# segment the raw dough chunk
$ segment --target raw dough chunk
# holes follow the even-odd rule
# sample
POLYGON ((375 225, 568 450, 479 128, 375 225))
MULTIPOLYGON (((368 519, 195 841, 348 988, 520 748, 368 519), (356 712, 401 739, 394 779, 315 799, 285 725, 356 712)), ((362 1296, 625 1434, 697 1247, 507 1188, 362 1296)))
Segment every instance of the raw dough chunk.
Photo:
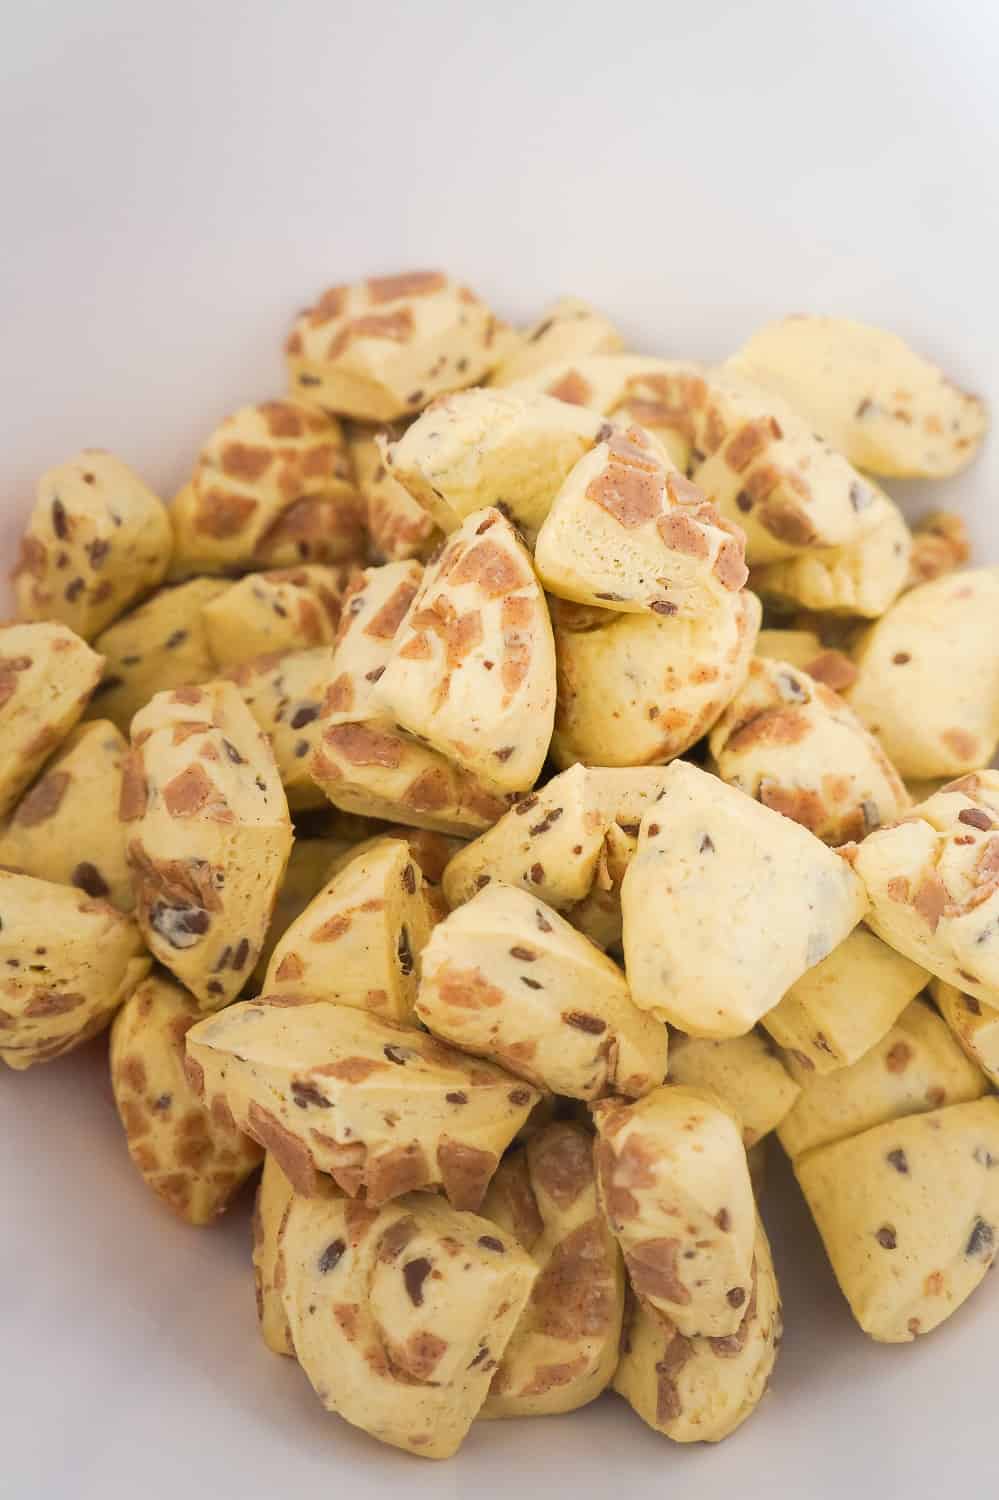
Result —
POLYGON ((560 1095, 589 1100, 614 1092, 637 1097, 662 1082, 666 1071, 667 1033, 662 1024, 633 1005, 622 970, 558 914, 522 889, 493 882, 436 926, 425 951, 416 1015, 433 1033, 466 1051, 491 1058, 519 1076, 560 1095))
POLYGON ((691 1035, 721 1038, 743 1034, 778 1003, 791 984, 841 942, 863 916, 867 905, 862 886, 846 862, 802 827, 688 763, 677 760, 666 770, 662 798, 643 818, 637 851, 622 884, 623 940, 626 970, 634 1002, 691 1035))
POLYGON ((747 1151, 776 1128, 792 1108, 801 1089, 784 1066, 771 1043, 756 1030, 743 1036, 719 1041, 689 1037, 675 1031, 670 1038, 669 1082, 709 1091, 724 1100, 741 1122, 743 1143, 747 1151))
POLYGON ((292 811, 296 812, 326 806, 326 798, 310 774, 311 761, 322 732, 320 716, 331 673, 332 653, 327 645, 311 649, 258 657, 237 667, 230 675, 246 705, 268 740, 292 811))
POLYGON ((305 1373, 325 1406, 381 1441, 427 1458, 447 1458, 457 1451, 488 1394, 493 1374, 517 1325, 537 1275, 537 1267, 511 1236, 502 1235, 488 1219, 457 1211, 430 1195, 413 1193, 378 1210, 342 1197, 293 1198, 280 1236, 285 1271, 284 1304, 295 1350, 305 1373))
POLYGON ((751 1294, 756 1212, 740 1125, 713 1093, 689 1087, 667 1085, 628 1105, 611 1099, 591 1106, 597 1130, 596 1159, 602 1204, 622 1250, 632 1288, 687 1336, 727 1337, 738 1333, 751 1294))
POLYGON ((665 458, 656 440, 638 426, 601 431, 601 440, 574 466, 555 496, 538 535, 535 556, 538 574, 551 593, 581 603, 628 612, 701 617, 746 582, 745 543, 739 528, 727 527, 703 493, 665 458))
POLYGON ((314 305, 298 318, 285 346, 292 388, 330 412, 374 422, 388 421, 417 412, 442 393, 478 383, 501 360, 508 345, 508 331, 469 288, 436 271, 414 271, 328 288, 314 305))
POLYGON ((984 402, 954 386, 936 366, 910 348, 900 337, 884 329, 841 318, 797 314, 762 327, 725 366, 771 390, 792 404, 812 427, 859 468, 875 474, 900 477, 948 477, 961 469, 973 458, 988 424, 984 402))
POLYGON ((622 1352, 613 1386, 650 1427, 677 1442, 717 1442, 729 1435, 752 1414, 767 1388, 782 1335, 782 1308, 769 1245, 762 1223, 757 1223, 754 1251, 752 1289, 739 1330, 724 1338, 684 1337, 669 1318, 656 1311, 642 1298, 633 1299, 627 1312, 622 1352))
POLYGON ((530 561, 512 525, 494 508, 471 514, 448 541, 438 561, 426 568, 420 589, 392 645, 389 663, 376 689, 397 723, 500 793, 531 788, 543 765, 551 738, 555 705, 555 651, 547 605, 530 561))
POLYGON ((329 723, 360 722, 393 723, 378 685, 391 658, 392 645, 420 587, 425 570, 417 560, 393 562, 356 572, 345 592, 323 715, 329 723))
POLYGON ((856 681, 857 670, 849 656, 841 650, 826 648, 816 632, 803 629, 779 629, 761 629, 756 639, 755 653, 762 658, 786 662, 801 670, 836 693, 843 693, 856 681))
POLYGON ((132 470, 108 452, 86 449, 72 459, 46 472, 39 481, 36 501, 21 543, 20 559, 14 574, 14 593, 19 617, 30 620, 60 621, 88 641, 163 579, 171 557, 172 535, 166 507, 132 470))
POLYGON ((186 1032, 201 1018, 197 1001, 173 980, 153 974, 140 985, 117 1014, 111 1032, 110 1062, 112 1087, 133 1162, 150 1188, 181 1218, 197 1226, 210 1223, 227 1208, 234 1193, 261 1162, 263 1153, 257 1144, 237 1130, 221 1097, 203 1103, 196 1095, 184 1069, 186 1032))
POLYGON ((975 998, 938 979, 932 979, 930 986, 930 993, 946 1023, 969 1059, 985 1074, 994 1088, 999 1087, 999 1008, 984 1004, 975 998))
POLYGON ((904 518, 897 506, 872 485, 869 525, 860 539, 832 548, 813 548, 793 557, 753 568, 750 582, 766 599, 811 610, 877 618, 885 613, 907 585, 911 563, 912 537, 904 518))
POLYGON ((913 531, 907 586, 911 587, 927 582, 956 570, 969 561, 971 553, 970 541, 964 519, 955 512, 939 511, 928 514, 917 523, 913 531))
POLYGON ((42 879, 76 886, 93 898, 106 899, 123 911, 131 910, 135 902, 126 856, 124 830, 118 819, 123 760, 129 750, 124 738, 109 720, 99 720, 78 726, 47 765, 42 775, 21 798, 0 837, 0 863, 42 879))
POLYGON ((285 932, 273 952, 263 988, 265 994, 358 1007, 399 1022, 411 1022, 420 974, 420 957, 429 939, 431 923, 421 872, 403 839, 380 838, 347 853, 343 863, 285 932))
POLYGON ((258 959, 294 839, 286 800, 267 741, 231 683, 215 682, 157 695, 133 720, 132 751, 123 782, 120 815, 126 829, 140 927, 152 953, 210 1010, 226 1004, 240 993, 258 959))
POLYGON ((104 676, 95 692, 89 716, 107 717, 127 736, 132 718, 156 693, 205 682, 216 673, 215 661, 210 651, 203 613, 204 607, 232 587, 227 580, 205 577, 157 591, 149 600, 110 627, 95 640, 95 648, 105 657, 104 676))
POLYGON ((849 1139, 816 1149, 795 1161, 795 1173, 817 1225, 837 1279, 861 1328, 878 1342, 903 1343, 932 1330, 953 1313, 980 1283, 995 1257, 999 1203, 999 1099, 986 1098, 888 1122, 849 1139))
POLYGON ((521 334, 508 355, 492 373, 489 383, 494 386, 507 386, 530 377, 554 363, 616 352, 623 348, 623 339, 609 319, 581 299, 565 296, 547 308, 535 324, 521 334))
POLYGON ((532 546, 559 490, 576 463, 592 448, 607 425, 599 414, 541 395, 526 395, 493 389, 476 389, 449 396, 424 413, 400 439, 384 450, 388 471, 412 495, 446 534, 456 530, 471 513, 496 505, 517 527, 532 546))
POLYGON ((218 668, 231 668, 263 654, 288 652, 333 643, 349 569, 313 566, 248 575, 208 602, 202 610, 209 650, 218 668))
POLYGON ((999 625, 999 567, 948 575, 908 591, 861 639, 855 653, 859 676, 847 696, 853 710, 876 736, 904 778, 926 778, 960 774, 988 764, 999 738, 999 657, 994 644, 999 625))
POLYGON ((47 758, 78 722, 101 677, 102 661, 81 639, 61 623, 31 623, 0 626, 0 818, 8 815, 47 758))
POLYGON ((355 487, 346 440, 338 422, 317 407, 290 399, 245 406, 224 420, 209 437, 199 455, 191 481, 170 506, 174 533, 173 575, 248 571, 261 567, 295 566, 305 561, 324 563, 357 556, 363 551, 363 505, 355 487))
POLYGON ((283 935, 328 881, 334 861, 351 849, 353 843, 344 839, 323 835, 306 838, 297 833, 260 955, 247 988, 252 995, 261 992, 273 952, 283 935))
POLYGON ((558 692, 552 758, 562 768, 579 761, 598 766, 640 765, 673 759, 702 737, 744 682, 762 610, 756 596, 744 590, 728 596, 702 616, 661 619, 648 615, 623 614, 553 601, 552 616, 557 658, 558 692))
POLYGON ((604 950, 613 952, 615 958, 621 959, 622 920, 620 895, 624 874, 637 848, 637 836, 626 832, 615 821, 607 826, 589 895, 565 908, 565 915, 575 928, 604 950))
POLYGON ((804 1073, 827 1074, 857 1061, 875 1046, 930 979, 926 971, 893 950, 863 926, 858 926, 824 959, 795 981, 776 1007, 763 1018, 763 1025, 776 1042, 790 1053, 804 1073))
POLYGON ((385 562, 426 557, 440 540, 441 535, 427 512, 387 469, 379 440, 392 441, 401 437, 405 426, 379 429, 352 423, 347 434, 357 487, 364 501, 371 551, 377 560, 385 562))
POLYGON ((868 923, 883 940, 922 967, 988 1004, 999 1004, 999 770, 985 770, 955 781, 914 809, 898 826, 873 833, 856 851, 855 868, 866 885, 871 904, 868 923))
POLYGON ((578 1125, 567 1122, 549 1124, 502 1162, 490 1186, 482 1211, 531 1256, 541 1273, 493 1380, 481 1416, 487 1418, 548 1415, 575 1410, 596 1398, 608 1386, 617 1364, 625 1293, 625 1278, 620 1251, 599 1208, 590 1132, 578 1125))
POLYGON ((134 921, 104 901, 95 900, 72 888, 0 869, 0 1059, 18 1071, 61 1056, 105 1029, 114 1013, 149 971, 150 963, 134 921))
POLYGON ((277 1354, 294 1357, 295 1353, 283 1300, 286 1272, 280 1237, 294 1194, 294 1189, 273 1155, 267 1152, 256 1194, 253 1215, 253 1260, 258 1318, 262 1337, 267 1347, 277 1354))
POLYGON ((323 1002, 282 1004, 280 998, 235 1004, 196 1027, 188 1039, 188 1064, 209 1100, 221 1092, 239 1125, 275 1155, 299 1193, 313 1193, 319 1172, 328 1172, 344 1191, 378 1204, 414 1189, 441 1185, 456 1208, 477 1209, 502 1154, 540 1097, 538 1091, 488 1063, 468 1058, 416 1029, 396 1025, 360 1009, 323 1002))
POLYGON ((792 819, 832 846, 864 838, 870 830, 898 820, 910 805, 903 782, 876 741, 838 695, 788 663, 759 658, 749 664, 748 678, 718 720, 710 735, 710 749, 721 778, 770 808, 792 819))

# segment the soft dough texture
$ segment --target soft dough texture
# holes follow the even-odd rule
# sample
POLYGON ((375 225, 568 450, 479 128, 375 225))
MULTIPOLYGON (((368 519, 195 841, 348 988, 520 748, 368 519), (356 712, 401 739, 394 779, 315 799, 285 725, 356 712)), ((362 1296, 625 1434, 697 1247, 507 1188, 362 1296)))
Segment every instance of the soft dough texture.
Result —
POLYGON ((502 1154, 540 1097, 539 1092, 488 1063, 468 1058, 414 1028, 398 1026, 362 1010, 323 1002, 282 1004, 279 996, 235 1005, 196 1027, 188 1037, 189 1068, 208 1102, 221 1095, 240 1127, 273 1153, 299 1193, 314 1193, 320 1171, 329 1173, 343 1190, 376 1204, 418 1188, 441 1185, 456 1208, 477 1209, 502 1154))
POLYGON ((216 682, 157 695, 132 721, 132 750, 123 781, 120 815, 127 827, 128 857, 134 880, 138 921, 152 953, 210 1010, 225 1004, 239 995, 258 959, 294 838, 286 800, 268 744, 231 682, 216 682))
POLYGON ((999 1088, 999 1008, 984 1003, 937 978, 930 983, 930 992, 943 1018, 965 1053, 985 1074, 994 1088, 999 1088))
POLYGON ((800 1092, 798 1084, 792 1079, 771 1042, 756 1030, 743 1036, 720 1040, 700 1039, 673 1032, 670 1039, 669 1081, 710 1092, 722 1099, 741 1122, 743 1143, 747 1151, 776 1128, 792 1108, 800 1092))
POLYGON ((268 653, 281 653, 332 643, 340 616, 342 595, 352 575, 349 566, 336 568, 312 565, 294 569, 282 569, 246 575, 202 607, 208 649, 218 668, 230 668, 268 653))
POLYGON ((480 1415, 485 1418, 547 1415, 575 1410, 596 1398, 608 1385, 617 1366, 626 1282, 620 1252, 599 1207, 590 1133, 576 1124, 560 1121, 546 1126, 500 1164, 481 1210, 532 1257, 540 1272, 530 1298, 491 1383, 489 1395, 480 1415))
POLYGON ((384 562, 426 557, 440 541, 441 535, 431 516, 388 470, 381 445, 401 437, 405 424, 378 428, 352 423, 348 429, 348 442, 357 486, 364 502, 369 541, 374 560, 384 562))
POLYGON ((622 348, 622 337, 608 318, 579 298, 563 297, 547 308, 533 325, 521 333, 507 356, 491 375, 489 383, 494 386, 507 386, 531 376, 556 362, 616 352, 622 348))
POLYGON ((0 818, 8 815, 49 755, 77 724, 101 676, 102 660, 71 630, 59 623, 27 623, 0 627, 0 818))
MULTIPOLYGON (((286 1271, 280 1238, 294 1195, 294 1188, 273 1155, 267 1152, 256 1194, 252 1221, 253 1247, 252 1251, 258 1318, 262 1338, 267 1347, 276 1354, 294 1357, 295 1353, 283 1300, 286 1271)), ((330 1195, 335 1190, 330 1182, 330 1195)))
POLYGON ((39 481, 36 501, 21 543, 20 559, 14 575, 14 594, 21 619, 60 621, 89 641, 134 602, 158 584, 168 568, 173 538, 166 507, 132 470, 108 452, 87 450, 47 472, 39 481))
POLYGON ((328 646, 319 646, 312 649, 260 656, 243 663, 229 674, 259 727, 267 737, 291 811, 299 812, 325 806, 326 798, 310 774, 310 765, 321 734, 321 710, 330 676, 332 655, 328 646))
POLYGON ((865 913, 864 889, 846 862, 802 827, 686 762, 676 761, 664 773, 664 793, 642 820, 638 849, 625 874, 622 889, 623 941, 626 970, 634 1002, 692 1035, 721 1038, 745 1033, 780 1000, 791 984, 841 942, 865 913))

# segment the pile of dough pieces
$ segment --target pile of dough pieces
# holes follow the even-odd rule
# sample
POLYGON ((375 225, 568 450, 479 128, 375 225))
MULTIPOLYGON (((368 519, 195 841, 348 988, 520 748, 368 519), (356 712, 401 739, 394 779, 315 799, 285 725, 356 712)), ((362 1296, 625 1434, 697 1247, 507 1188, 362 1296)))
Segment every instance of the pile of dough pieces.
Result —
POLYGON ((987 425, 983 407, 892 334, 834 318, 796 317, 764 328, 719 368, 628 353, 608 318, 570 298, 518 333, 445 273, 413 272, 329 289, 298 319, 286 344, 291 392, 221 421, 169 507, 115 456, 88 450, 42 476, 13 579, 18 620, 0 629, 0 1057, 15 1070, 55 1059, 109 1027, 111 1080, 132 1161, 153 1191, 190 1224, 210 1224, 260 1167, 252 1246, 261 1332, 269 1349, 297 1360, 323 1405, 382 1441, 430 1459, 454 1454, 475 1420, 569 1412, 613 1388, 654 1430, 678 1442, 722 1439, 751 1414, 768 1385, 782 1333, 780 1292, 757 1200, 771 1135, 788 1155, 850 1309, 872 1339, 904 1343, 937 1327, 980 1285, 998 1248, 999 1192, 999 772, 987 769, 999 738, 999 569, 971 569, 960 517, 931 512, 912 533, 879 479, 948 477, 971 461, 987 425))

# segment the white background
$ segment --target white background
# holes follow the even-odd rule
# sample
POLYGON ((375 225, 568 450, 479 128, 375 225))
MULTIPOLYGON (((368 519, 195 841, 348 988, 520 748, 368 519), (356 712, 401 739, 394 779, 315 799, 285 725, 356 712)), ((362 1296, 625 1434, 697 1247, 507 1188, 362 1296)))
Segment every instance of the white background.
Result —
MULTIPOLYGON (((664 355, 720 357, 765 318, 801 309, 849 314, 894 326, 973 388, 999 395, 999 123, 995 79, 999 24, 991 0, 660 4, 298 3, 38 1, 3 7, 0 64, 0 520, 12 535, 38 472, 84 444, 114 448, 166 494, 182 481, 200 441, 228 409, 281 391, 280 343, 296 310, 330 282, 411 267, 447 265, 510 316, 525 320, 563 291, 584 295, 613 314, 634 346, 664 355)), ((792 1188, 768 1202, 789 1326, 772 1393, 747 1428, 720 1449, 684 1450, 655 1437, 610 1396, 575 1418, 477 1428, 456 1461, 435 1467, 382 1450, 321 1411, 296 1368, 265 1353, 255 1332, 245 1211, 219 1231, 187 1231, 158 1209, 129 1167, 97 1048, 82 1057, 0 1080, 0 1492, 14 1500, 184 1500, 387 1495, 483 1497, 570 1489, 582 1498, 647 1486, 712 1500, 740 1493, 801 1497, 972 1494, 996 1478, 998 1284, 988 1285, 945 1327, 914 1347, 878 1349, 853 1327, 792 1188)), ((999 560, 994 454, 955 486, 908 489, 917 511, 950 501, 966 509, 984 556, 999 560)))

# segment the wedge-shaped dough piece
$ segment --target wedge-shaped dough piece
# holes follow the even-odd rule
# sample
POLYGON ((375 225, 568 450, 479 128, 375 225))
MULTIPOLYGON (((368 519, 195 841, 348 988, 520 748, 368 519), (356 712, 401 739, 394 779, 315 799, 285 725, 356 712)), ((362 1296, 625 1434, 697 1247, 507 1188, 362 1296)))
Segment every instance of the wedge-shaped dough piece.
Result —
POLYGON ((513 1334, 537 1276, 537 1266, 510 1235, 501 1234, 490 1220, 455 1210, 429 1194, 411 1194, 377 1211, 343 1197, 293 1198, 280 1238, 286 1278, 283 1296, 293 1344, 303 1369, 325 1406, 379 1440, 426 1458, 447 1458, 457 1451, 489 1392, 492 1376, 513 1334))
POLYGON ((531 1256, 541 1272, 493 1380, 481 1416, 487 1418, 549 1415, 575 1410, 596 1398, 609 1384, 617 1364, 625 1294, 625 1276, 619 1248, 599 1208, 591 1134, 576 1123, 558 1122, 548 1125, 505 1158, 491 1184, 482 1211, 531 1256))
POLYGON ((943 1018, 968 1058, 985 1074, 994 1088, 999 1087, 999 1008, 984 1004, 975 998, 938 979, 932 979, 930 986, 930 993, 943 1018))
POLYGON ((985 403, 959 389, 934 365, 890 331, 843 318, 799 314, 764 326, 728 361, 726 367, 773 391, 794 406, 814 429, 862 470, 886 476, 943 478, 958 472, 972 459, 988 426, 985 403))
POLYGON ((231 668, 265 654, 289 652, 333 643, 340 616, 342 596, 349 577, 349 567, 334 568, 312 565, 294 569, 283 569, 247 575, 203 606, 203 614, 209 650, 218 668, 231 668))
POLYGON ((20 619, 60 621, 88 641, 163 579, 171 557, 172 535, 166 506, 129 467, 111 454, 100 450, 86 450, 47 472, 39 480, 36 500, 21 542, 20 558, 14 574, 14 594, 20 619))
POLYGON ((204 683, 216 673, 202 612, 205 605, 232 587, 228 580, 205 577, 157 590, 149 599, 107 629, 94 641, 95 648, 104 658, 104 676, 95 690, 88 717, 108 718, 127 736, 133 716, 158 692, 204 683))
POLYGON ((741 1122, 743 1143, 748 1151, 777 1127, 794 1105, 801 1090, 783 1064, 772 1043, 756 1030, 743 1036, 719 1041, 690 1037, 674 1032, 670 1038, 669 1082, 709 1091, 724 1100, 741 1122))
POLYGON ((924 779, 955 775, 987 765, 999 740, 999 655, 993 645, 999 626, 999 567, 948 575, 908 591, 860 640, 855 655, 859 676, 847 696, 853 710, 876 736, 903 777, 924 779))
POLYGON ((0 819, 10 812, 51 753, 77 724, 101 677, 102 659, 78 636, 61 623, 28 623, 0 626, 0 819))
POLYGON ((612 1386, 650 1427, 677 1442, 717 1442, 727 1437, 752 1414, 765 1392, 775 1361, 783 1330, 781 1303, 769 1245, 762 1223, 756 1225, 751 1292, 740 1326, 734 1334, 721 1338, 683 1336, 672 1321, 640 1298, 633 1298, 627 1310, 621 1357, 612 1386))
POLYGON ((601 948, 620 959, 622 934, 621 887, 626 869, 637 848, 637 835, 623 830, 617 822, 611 822, 606 829, 596 867, 593 883, 588 895, 565 908, 565 915, 573 926, 601 948))
POLYGON ((999 1208, 999 1103, 993 1096, 887 1122, 861 1134, 809 1152, 794 1163, 795 1172, 824 1243, 836 1278, 861 1328, 877 1341, 893 1343, 908 1341, 935 1328, 955 1311, 981 1282, 996 1255, 999 1208))
POLYGON ((531 327, 523 331, 507 356, 491 375, 489 383, 494 386, 506 386, 531 377, 556 362, 618 352, 623 346, 621 335, 608 318, 583 300, 564 296, 548 307, 531 327))
POLYGON ((610 959, 559 915, 524 890, 494 881, 436 926, 424 953, 416 1015, 434 1034, 465 1050, 501 1063, 518 1076, 560 1095, 589 1100, 614 1092, 636 1097, 661 1083, 666 1073, 667 1035, 662 1024, 633 1005, 623 973, 610 959))
POLYGON ((855 868, 866 886, 871 904, 868 924, 885 942, 938 977, 992 1006, 999 1002, 999 770, 985 770, 954 781, 914 809, 900 825, 873 833, 856 851, 855 868))
POLYGON ((634 1002, 691 1035, 718 1038, 741 1035, 772 1009, 795 981, 841 942, 863 916, 867 904, 862 885, 846 862, 800 826, 687 762, 675 761, 665 772, 662 798, 643 818, 637 851, 624 878, 622 890, 623 938, 626 971, 634 1002))
POLYGON ((740 1125, 718 1097, 702 1089, 667 1084, 631 1104, 606 1099, 591 1106, 598 1137, 595 1149, 601 1200, 610 1225, 621 1246, 632 1287, 659 1312, 667 1314, 686 1335, 727 1336, 737 1333, 750 1295, 756 1213, 740 1125))
POLYGON ((421 585, 425 570, 417 560, 404 560, 373 567, 355 573, 345 592, 324 708, 324 718, 330 723, 361 722, 392 723, 379 684, 391 657, 392 645, 421 585))
POLYGON ((0 1059, 18 1071, 61 1056, 106 1029, 114 1013, 149 971, 150 963, 134 921, 104 901, 95 900, 73 888, 0 869, 0 1059))
POLYGON ((968 562, 971 555, 971 547, 966 525, 962 516, 956 512, 936 511, 925 515, 913 529, 907 586, 913 587, 951 573, 968 562))
MULTIPOLYGON (((294 1196, 293 1186, 272 1154, 266 1153, 256 1194, 253 1215, 253 1261, 257 1309, 261 1335, 266 1346, 276 1354, 294 1357, 295 1353, 283 1300, 286 1272, 280 1236, 294 1196)), ((335 1191, 331 1181, 330 1196, 335 1191)))
POLYGON ((703 616, 659 619, 649 615, 623 614, 552 600, 552 618, 557 654, 558 692, 552 757, 561 768, 580 761, 590 766, 621 766, 664 762, 682 753, 707 732, 742 684, 748 671, 762 609, 756 596, 744 590, 727 596, 703 616))
POLYGON ((270 748, 232 683, 220 681, 157 695, 133 720, 132 750, 123 781, 120 815, 127 827, 128 857, 134 880, 138 921, 152 953, 210 1010, 232 1001, 244 986, 260 953, 294 839, 287 804, 270 748))
POLYGON ((810 1072, 788 1053, 788 1065, 803 1086, 798 1101, 777 1130, 781 1144, 792 1159, 812 1149, 860 1133, 886 1121, 977 1099, 986 1092, 986 1080, 980 1071, 965 1055, 940 1016, 921 999, 908 1005, 885 1035, 857 1061, 823 1077, 810 1072))
POLYGON ((273 952, 263 988, 265 994, 355 1006, 399 1022, 411 1022, 420 972, 420 958, 429 938, 431 925, 422 873, 403 839, 380 838, 346 855, 346 861, 285 931, 273 952))
POLYGON ((623 612, 650 613, 663 617, 704 615, 747 581, 744 538, 737 527, 726 526, 703 493, 669 462, 654 439, 640 427, 613 428, 574 466, 555 496, 537 537, 535 563, 544 586, 559 597, 623 612))
POLYGON ((489 1063, 471 1059, 415 1029, 399 1026, 362 1010, 326 1002, 281 1004, 281 997, 234 1005, 198 1026, 188 1037, 188 1063, 207 1100, 221 1092, 239 1126, 273 1153, 299 1193, 313 1193, 319 1172, 329 1173, 344 1191, 377 1204, 415 1189, 440 1185, 456 1208, 477 1209, 500 1157, 540 1097, 540 1092, 489 1063))
POLYGON ((364 501, 366 522, 371 550, 376 559, 383 562, 426 557, 438 543, 441 535, 429 514, 388 470, 379 440, 392 441, 402 436, 404 425, 380 428, 351 424, 348 430, 348 441, 357 487, 364 501))
POLYGON ((470 514, 494 505, 504 511, 532 546, 555 498, 575 464, 592 448, 607 425, 599 414, 546 396, 480 388, 455 394, 440 401, 418 418, 403 436, 384 450, 388 472, 412 495, 446 534, 455 531, 470 514))
MULTIPOLYGON (((588 768, 578 764, 552 778, 542 789, 518 801, 491 829, 458 852, 446 867, 442 881, 445 897, 452 908, 467 900, 492 879, 521 886, 557 910, 565 911, 589 896, 600 874, 607 830, 615 821, 630 837, 636 837, 642 816, 664 789, 666 772, 663 768, 588 768)), ((609 877, 603 883, 609 889, 609 877)))
POLYGON ((16 806, 0 836, 0 863, 41 879, 75 886, 95 898, 106 899, 121 910, 130 911, 135 903, 126 857, 124 831, 118 820, 123 760, 128 750, 127 741, 108 720, 85 723, 74 730, 16 806))
POLYGON ((838 695, 786 662, 757 658, 750 663, 746 680, 711 731, 709 747, 721 779, 801 825, 832 846, 863 838, 873 829, 897 820, 910 806, 902 780, 875 739, 838 695))
POLYGON ((765 628, 760 631, 756 639, 755 653, 765 659, 782 661, 807 672, 812 678, 839 694, 844 693, 856 680, 857 670, 849 656, 841 650, 825 647, 820 638, 814 631, 802 629, 765 628))
POLYGON ((330 288, 298 318, 285 346, 292 389, 331 412, 377 423, 415 414, 440 394, 478 383, 500 361, 509 343, 509 331, 471 290, 438 271, 412 271, 330 288))
POLYGON ((926 971, 885 944, 864 926, 858 926, 825 958, 795 981, 776 1007, 763 1018, 763 1025, 774 1040, 792 1056, 804 1075, 831 1073, 857 1061, 874 1047, 930 979, 926 971))
POLYGON ((269 742, 291 810, 297 812, 325 806, 327 799, 310 774, 310 766, 322 732, 320 716, 331 673, 332 653, 327 645, 306 650, 264 655, 243 663, 229 674, 249 710, 269 742))
POLYGON ((359 555, 363 550, 363 505, 355 487, 346 440, 338 422, 316 406, 289 398, 241 408, 217 427, 202 447, 190 482, 170 506, 175 541, 172 575, 250 571, 256 568, 334 562, 359 555))
POLYGON ((257 1143, 238 1131, 221 1097, 205 1102, 196 1096, 185 1070, 185 1040, 187 1031, 202 1017, 197 1001, 174 980, 152 974, 133 993, 114 1019, 111 1035, 110 1062, 112 1087, 132 1160, 149 1187, 181 1218, 195 1225, 209 1224, 225 1211, 234 1193, 259 1165, 264 1154, 257 1143))
POLYGON ((350 841, 324 835, 308 837, 296 835, 263 945, 248 986, 249 994, 259 994, 263 989, 272 954, 287 930, 328 882, 334 861, 352 848, 350 841))
POLYGON ((377 687, 380 697, 400 725, 500 793, 527 790, 540 774, 550 744, 555 708, 555 652, 550 620, 541 587, 516 531, 497 509, 472 513, 449 539, 439 559, 425 570, 421 587, 392 645, 390 661, 377 687))

